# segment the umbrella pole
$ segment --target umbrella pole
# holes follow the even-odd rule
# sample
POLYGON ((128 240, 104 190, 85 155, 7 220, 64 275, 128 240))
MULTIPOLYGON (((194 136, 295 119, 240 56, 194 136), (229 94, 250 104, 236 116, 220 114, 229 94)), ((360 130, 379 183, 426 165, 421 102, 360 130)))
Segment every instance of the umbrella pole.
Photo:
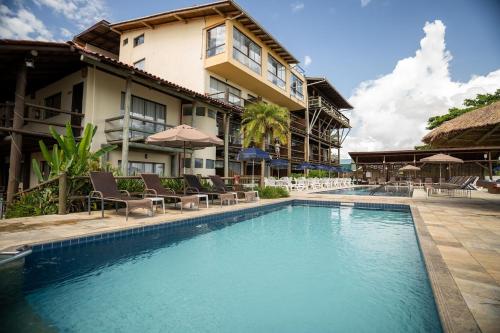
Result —
POLYGON ((439 183, 441 186, 441 164, 439 164, 439 183))
MULTIPOLYGON (((185 171, 185 163, 186 157, 185 159, 186 153, 185 141, 183 141, 183 159, 182 163, 183 167, 183 171, 182 173, 184 177, 185 171)), ((184 194, 186 194, 186 185, 184 180, 183 182, 184 194)))
POLYGON ((252 190, 254 186, 254 164, 255 160, 253 158, 252 163, 252 190))

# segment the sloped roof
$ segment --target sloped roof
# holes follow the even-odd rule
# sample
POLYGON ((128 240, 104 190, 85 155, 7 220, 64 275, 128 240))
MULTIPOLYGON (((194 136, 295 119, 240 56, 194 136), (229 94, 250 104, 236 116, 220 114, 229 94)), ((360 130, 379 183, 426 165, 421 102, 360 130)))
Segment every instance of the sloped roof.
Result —
POLYGON ((306 77, 307 84, 315 87, 318 89, 331 101, 340 109, 353 109, 353 106, 349 104, 349 103, 338 91, 326 78, 322 77, 306 77))
POLYGON ((266 45, 285 60, 289 64, 295 64, 300 62, 297 59, 253 18, 237 4, 231 0, 225 0, 163 12, 151 15, 123 21, 111 24, 111 28, 119 32, 147 27, 152 27, 156 25, 182 21, 208 16, 219 15, 226 18, 230 18, 237 21, 249 30, 266 45))
POLYGON ((120 39, 120 34, 112 29, 109 22, 105 20, 101 20, 90 27, 84 31, 75 36, 73 39, 74 42, 79 43, 85 46, 85 44, 90 44, 112 53, 118 55, 119 51, 120 39))
POLYGON ((424 136, 423 141, 431 146, 442 147, 460 147, 484 145, 500 145, 500 101, 478 109, 466 113, 456 118, 447 121, 424 136))

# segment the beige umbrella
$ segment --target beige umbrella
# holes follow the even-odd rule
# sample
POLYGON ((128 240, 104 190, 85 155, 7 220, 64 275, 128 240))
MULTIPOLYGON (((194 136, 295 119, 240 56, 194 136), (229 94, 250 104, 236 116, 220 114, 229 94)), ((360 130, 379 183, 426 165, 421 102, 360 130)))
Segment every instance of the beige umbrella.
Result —
POLYGON ((402 172, 409 171, 418 171, 422 170, 418 167, 411 165, 407 165, 403 167, 398 170, 398 171, 402 172))
POLYGON ((193 149, 200 149, 217 145, 224 145, 223 141, 214 135, 210 135, 188 125, 180 125, 161 132, 148 136, 145 142, 157 145, 171 147, 183 148, 184 156, 186 155, 186 148, 193 149))
POLYGON ((446 154, 438 153, 440 154, 432 155, 432 156, 420 159, 420 162, 432 164, 439 164, 440 177, 440 183, 441 181, 441 164, 456 164, 463 163, 463 160, 446 154))

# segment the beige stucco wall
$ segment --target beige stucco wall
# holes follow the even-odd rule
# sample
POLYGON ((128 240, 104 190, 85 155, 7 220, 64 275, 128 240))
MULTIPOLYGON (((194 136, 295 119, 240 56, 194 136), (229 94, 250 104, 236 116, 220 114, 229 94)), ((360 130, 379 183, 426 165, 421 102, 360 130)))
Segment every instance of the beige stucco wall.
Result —
MULTIPOLYGON (((171 170, 172 156, 166 153, 129 149, 129 162, 139 162, 160 163, 164 163, 164 176, 171 176, 171 170)), ((121 161, 122 157, 120 148, 108 154, 108 161, 106 161, 116 168, 118 165, 118 161, 121 161)))
POLYGON ((145 71, 149 72, 198 92, 204 93, 203 77, 204 69, 202 43, 203 35, 203 31, 205 24, 204 19, 191 20, 187 23, 180 22, 161 25, 157 26, 153 29, 147 28, 125 32, 121 36, 119 60, 131 65, 138 60, 145 58, 145 71), (144 33, 144 43, 135 47, 133 45, 134 38, 144 33), (123 40, 128 37, 128 44, 123 47, 123 40))

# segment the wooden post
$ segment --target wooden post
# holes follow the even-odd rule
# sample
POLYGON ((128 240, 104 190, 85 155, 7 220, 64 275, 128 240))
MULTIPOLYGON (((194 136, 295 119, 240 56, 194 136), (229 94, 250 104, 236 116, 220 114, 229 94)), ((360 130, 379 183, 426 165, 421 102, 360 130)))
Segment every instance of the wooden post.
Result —
POLYGON ((287 176, 290 176, 291 174, 291 169, 292 151, 292 135, 290 127, 291 127, 291 118, 289 119, 288 128, 287 149, 287 156, 289 163, 288 162, 287 172, 287 176))
MULTIPOLYGON (((22 149, 22 134, 18 132, 11 132, 10 157, 7 196, 7 202, 10 203, 13 199, 18 190, 21 167, 22 149)), ((15 96, 15 103, 13 113, 13 129, 18 130, 22 128, 24 121, 25 95, 27 79, 27 69, 24 61, 17 72, 15 96)), ((28 162, 26 165, 30 165, 28 162)))
POLYGON ((493 180, 493 169, 491 157, 491 152, 488 152, 488 160, 489 168, 488 166, 489 172, 490 180, 493 180))
POLYGON ((58 200, 58 214, 61 215, 67 214, 66 213, 67 189, 67 175, 66 173, 62 173, 59 177, 58 184, 59 189, 58 200))
POLYGON ((223 116, 224 136, 224 177, 229 177, 229 141, 230 121, 230 115, 226 113, 225 112, 223 116))
POLYGON ((123 122, 122 143, 122 156, 121 169, 123 177, 128 175, 128 165, 129 143, 129 133, 130 123, 131 101, 131 87, 132 81, 129 76, 126 81, 125 96, 125 106, 123 122))

